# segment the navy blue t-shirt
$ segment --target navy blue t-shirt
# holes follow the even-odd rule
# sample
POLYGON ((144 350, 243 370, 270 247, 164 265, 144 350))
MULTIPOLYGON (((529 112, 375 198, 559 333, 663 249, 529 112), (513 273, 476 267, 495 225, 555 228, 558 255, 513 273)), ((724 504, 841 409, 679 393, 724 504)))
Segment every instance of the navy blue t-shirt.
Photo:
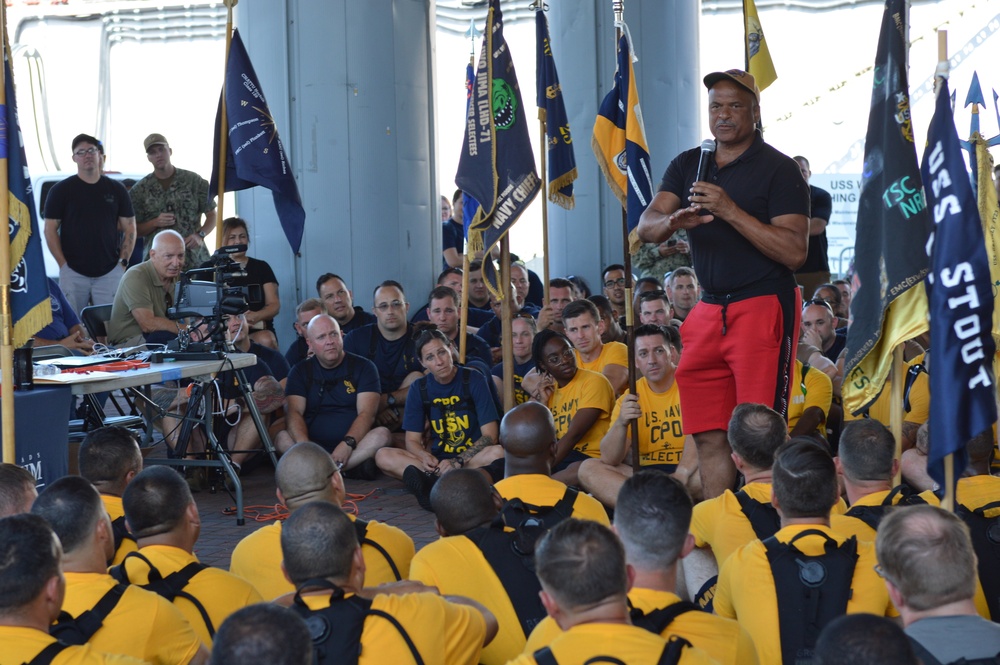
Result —
POLYGON ((298 363, 307 358, 309 351, 307 342, 303 337, 296 335, 295 339, 289 346, 284 356, 290 369, 298 363))
POLYGON ((288 376, 290 369, 290 365, 282 354, 275 350, 251 341, 249 352, 258 356, 258 365, 261 361, 265 362, 270 370, 269 374, 276 380, 280 382, 288 376))
MULTIPOLYGON (((449 248, 454 248, 460 256, 464 253, 464 246, 465 242, 463 225, 454 222, 450 220, 443 222, 442 231, 442 253, 449 248)), ((443 271, 449 268, 447 261, 442 259, 443 271)))
POLYGON ((66 299, 57 282, 51 278, 47 278, 50 296, 50 301, 52 312, 52 322, 36 334, 38 338, 58 342, 69 335, 69 330, 80 324, 79 318, 66 299))
MULTIPOLYGON (((491 349, 489 344, 479 336, 471 333, 467 333, 466 340, 466 359, 477 358, 486 364, 488 368, 493 366, 491 349)), ((453 342, 457 349, 459 342, 457 338, 453 342)))
POLYGON ((286 395, 306 397, 305 420, 311 440, 317 443, 330 452, 341 442, 357 417, 357 396, 361 393, 381 393, 378 373, 373 363, 368 359, 348 353, 337 367, 330 369, 323 368, 315 357, 300 362, 291 369, 286 386, 286 395))
MULTIPOLYGON (((500 347, 502 335, 502 320, 495 316, 481 326, 476 334, 489 344, 490 347, 500 347)), ((533 318, 536 318, 541 309, 527 303, 518 314, 525 315, 529 315, 533 318)))
POLYGON ((354 315, 348 323, 341 326, 341 331, 343 335, 362 327, 376 322, 376 317, 359 306, 354 306, 354 315))
MULTIPOLYGON (((535 367, 534 359, 530 359, 523 363, 518 363, 515 361, 513 370, 514 396, 515 404, 520 405, 530 400, 530 396, 522 387, 522 381, 524 377, 529 371, 535 367)), ((504 362, 500 361, 492 370, 492 374, 502 380, 503 378, 504 362)))
POLYGON ((424 432, 425 422, 429 421, 431 443, 430 452, 440 459, 452 458, 469 448, 481 437, 481 426, 499 419, 485 379, 481 373, 468 368, 459 367, 451 383, 441 385, 432 375, 426 375, 410 385, 404 412, 403 429, 407 432, 424 432), (425 406, 421 393, 421 386, 425 387, 429 404, 425 406))
POLYGON ((398 390, 406 376, 414 371, 422 372, 423 370, 416 357, 412 334, 412 327, 408 327, 406 334, 394 341, 386 340, 378 329, 376 324, 369 324, 351 332, 344 338, 344 350, 373 361, 377 369, 382 392, 388 393, 398 390))

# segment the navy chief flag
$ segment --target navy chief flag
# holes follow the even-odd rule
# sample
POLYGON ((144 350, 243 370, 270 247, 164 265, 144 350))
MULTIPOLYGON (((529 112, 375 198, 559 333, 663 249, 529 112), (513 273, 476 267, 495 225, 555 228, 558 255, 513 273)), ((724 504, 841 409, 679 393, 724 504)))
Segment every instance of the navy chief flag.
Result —
POLYGON ((964 446, 969 439, 991 428, 996 419, 995 387, 992 366, 995 348, 992 336, 993 296, 983 230, 953 118, 947 82, 944 78, 937 94, 936 109, 930 125, 921 170, 929 210, 933 211, 934 222, 931 249, 932 271, 927 281, 930 313, 930 332, 933 342, 933 357, 930 375, 931 406, 928 472, 941 487, 955 486, 945 483, 944 457, 953 453, 955 461, 953 483, 968 465, 964 446))
MULTIPOLYGON (((489 9, 477 71, 467 116, 466 132, 456 178, 458 187, 479 202, 480 207, 469 228, 469 254, 482 250, 487 256, 536 196, 541 186, 530 141, 524 108, 511 54, 504 38, 499 0, 490 0, 489 9)), ((485 261, 484 276, 490 289, 497 293, 499 280, 493 261, 485 261)))
POLYGON ((37 215, 18 121, 12 71, 5 52, 4 59, 6 104, 0 116, 0 157, 8 161, 8 181, 10 257, 10 315, 13 326, 12 343, 14 347, 21 347, 40 330, 52 322, 52 314, 37 215))
POLYGON ((540 118, 546 122, 547 175, 549 191, 549 200, 566 209, 573 209, 575 202, 572 183, 577 177, 577 172, 571 134, 563 96, 552 52, 548 23, 543 10, 536 10, 536 83, 537 87, 536 98, 540 118))
MULTIPOLYGON (((289 244, 295 253, 299 252, 304 228, 305 214, 287 153, 278 134, 277 128, 238 30, 234 29, 230 51, 227 62, 223 92, 225 96, 228 134, 224 179, 225 191, 238 191, 260 185, 272 191, 276 211, 289 244)), ((216 195, 219 179, 219 167, 220 123, 222 108, 220 99, 219 115, 216 119, 212 174, 210 184, 210 197, 216 195)))

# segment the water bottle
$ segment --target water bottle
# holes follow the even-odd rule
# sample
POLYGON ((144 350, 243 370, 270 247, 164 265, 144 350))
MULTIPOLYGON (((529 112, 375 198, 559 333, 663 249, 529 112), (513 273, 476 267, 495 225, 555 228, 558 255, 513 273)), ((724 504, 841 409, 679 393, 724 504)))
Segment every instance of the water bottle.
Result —
POLYGON ((40 377, 56 375, 61 374, 61 370, 57 366, 46 364, 33 364, 33 377, 40 377))

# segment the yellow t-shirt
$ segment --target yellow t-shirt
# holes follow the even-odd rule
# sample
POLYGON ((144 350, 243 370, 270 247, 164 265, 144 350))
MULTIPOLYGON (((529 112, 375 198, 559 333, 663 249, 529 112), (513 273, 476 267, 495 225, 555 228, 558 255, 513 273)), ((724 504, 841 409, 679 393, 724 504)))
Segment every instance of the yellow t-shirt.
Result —
MULTIPOLYGON (((638 421, 640 460, 641 465, 677 465, 681 461, 684 444, 684 437, 681 418, 681 407, 678 386, 676 380, 665 393, 655 393, 649 386, 645 377, 637 381, 636 389, 642 414, 638 421)), ((619 416, 624 395, 616 401, 611 417, 611 422, 615 422, 619 416)))
MULTIPOLYGON (((486 624, 483 615, 473 607, 450 602, 433 593, 415 593, 402 595, 379 594, 374 597, 371 609, 383 611, 396 619, 408 634, 425 663, 438 663, 452 665, 474 665, 478 663, 486 633, 486 624)), ((412 653, 397 628, 384 617, 370 616, 365 620, 361 638, 361 651, 358 665, 383 665, 387 663, 402 665, 414 662, 412 653)), ((329 606, 329 595, 305 595, 302 600, 312 609, 322 609, 329 606)))
POLYGON ((803 365, 800 360, 795 360, 795 373, 791 381, 792 389, 787 418, 789 432, 792 431, 803 413, 807 408, 818 407, 823 411, 823 423, 828 415, 832 402, 833 389, 831 378, 818 369, 810 367, 803 378, 802 371, 803 365))
MULTIPOLYGON (((764 546, 760 541, 754 541, 734 553, 722 566, 714 598, 714 610, 717 615, 737 620, 750 635, 756 645, 759 663, 782 663, 775 583, 764 546)), ((899 616, 889 599, 885 584, 874 569, 877 562, 874 545, 867 542, 857 542, 857 559, 851 584, 851 592, 846 609, 847 613, 868 613, 880 616, 899 616)), ((836 541, 839 546, 848 538, 823 525, 792 525, 781 529, 775 536, 780 542, 787 543, 800 532, 810 529, 822 531, 836 541)), ((807 556, 815 556, 823 553, 826 540, 816 535, 807 535, 795 542, 795 546, 807 556)))
MULTIPOLYGON (((630 665, 655 665, 659 661, 667 642, 661 637, 636 626, 618 623, 586 623, 574 626, 554 638, 548 646, 559 663, 567 665, 582 663, 596 656, 612 657, 630 665)), ((689 647, 682 651, 680 665, 715 664, 716 660, 697 647, 689 647)), ((508 665, 538 665, 532 654, 526 653, 511 661, 508 665)))
MULTIPOLYGON (((130 585, 112 611, 104 620, 102 626, 88 642, 98 651, 128 655, 161 665, 188 663, 196 654, 201 644, 191 625, 177 607, 155 593, 130 585)), ((117 582, 109 574, 65 572, 66 590, 62 610, 75 618, 94 607, 117 582)))
MULTIPOLYGON (((505 501, 518 498, 525 502, 538 506, 553 506, 562 499, 566 490, 566 484, 541 474, 523 474, 505 478, 493 486, 505 501)), ((610 524, 607 513, 601 504, 591 496, 580 491, 574 500, 572 518, 587 519, 606 525, 610 524)))
MULTIPOLYGON (((754 665, 757 661, 756 651, 748 633, 734 621, 703 611, 690 611, 679 615, 660 635, 666 639, 675 634, 684 638, 716 660, 721 665, 754 665)), ((633 587, 627 595, 633 607, 647 613, 673 605, 681 600, 677 595, 669 592, 633 587)), ((563 632, 551 617, 547 617, 531 632, 524 653, 529 654, 552 643, 556 637, 563 632)))
MULTIPOLYGON (((108 513, 112 521, 124 517, 124 512, 121 497, 102 494, 101 498, 108 513)), ((116 551, 111 565, 119 565, 129 552, 139 549, 134 539, 124 538, 116 551)))
POLYGON ((411 564, 410 579, 435 587, 444 595, 462 596, 479 602, 493 613, 499 624, 499 631, 493 641, 483 649, 480 658, 483 665, 502 665, 523 651, 526 639, 517 615, 504 587, 478 547, 465 536, 451 536, 442 538, 423 547, 415 555, 411 564))
MULTIPOLYGON (((264 598, 270 600, 295 590, 293 585, 285 578, 280 565, 283 558, 280 543, 282 522, 275 522, 250 534, 238 543, 231 556, 230 572, 253 584, 264 598)), ((410 563, 415 550, 413 541, 403 530, 375 521, 369 521, 366 537, 384 548, 393 560, 403 580, 408 578, 410 563)), ((366 565, 365 586, 374 586, 397 580, 389 564, 380 551, 368 544, 362 544, 362 551, 366 565)), ((356 516, 348 514, 351 520, 356 522, 356 516)))
POLYGON ((600 442, 610 425, 610 414, 614 405, 614 392, 608 379, 598 372, 583 369, 579 369, 574 377, 566 386, 561 388, 557 385, 549 400, 548 406, 552 412, 555 422, 557 439, 561 439, 566 433, 574 416, 579 409, 592 408, 600 410, 601 414, 588 431, 575 445, 575 449, 591 457, 600 457, 600 442))
MULTIPOLYGON (((903 422, 922 424, 928 420, 930 399, 929 390, 929 378, 927 372, 921 372, 913 382, 909 395, 911 410, 903 413, 903 422)), ((886 380, 885 385, 877 400, 873 403, 868 412, 870 417, 882 423, 888 427, 890 423, 891 397, 891 380, 886 380)), ((863 415, 855 416, 845 409, 844 416, 844 422, 860 419, 863 415)))
MULTIPOLYGON (((198 599, 203 606, 216 631, 228 616, 237 610, 252 604, 263 602, 263 598, 251 584, 238 576, 217 568, 210 567, 201 571, 192 578, 184 591, 198 599)), ((198 561, 196 556, 179 548, 165 545, 150 545, 140 549, 140 553, 148 559, 163 577, 182 569, 190 563, 198 561)), ((212 644, 212 638, 198 609, 191 601, 178 596, 173 603, 188 620, 201 641, 210 648, 212 644)), ((150 569, 145 562, 135 557, 129 557, 123 564, 132 584, 142 585, 147 583, 150 569)))
MULTIPOLYGON (((32 660, 44 649, 57 640, 47 633, 33 628, 20 626, 0 626, 0 665, 22 665, 32 660)), ((89 644, 77 646, 69 646, 52 660, 52 665, 142 665, 145 661, 128 656, 102 653, 89 644)))
POLYGON ((627 369, 628 363, 628 353, 627 346, 620 342, 609 342, 603 344, 600 355, 594 360, 590 362, 584 362, 578 350, 574 350, 579 368, 602 373, 607 365, 617 365, 627 369))

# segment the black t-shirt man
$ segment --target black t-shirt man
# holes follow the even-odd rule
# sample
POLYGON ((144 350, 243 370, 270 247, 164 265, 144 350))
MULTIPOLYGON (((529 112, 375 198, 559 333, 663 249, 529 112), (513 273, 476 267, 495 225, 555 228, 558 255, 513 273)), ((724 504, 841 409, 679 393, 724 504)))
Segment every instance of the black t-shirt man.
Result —
POLYGON ((134 217, 132 202, 126 189, 120 182, 102 175, 96 183, 90 185, 76 174, 55 184, 50 190, 44 203, 44 218, 61 220, 59 229, 61 249, 68 265, 73 271, 90 278, 100 277, 112 271, 120 260, 120 246, 119 217, 134 217))

